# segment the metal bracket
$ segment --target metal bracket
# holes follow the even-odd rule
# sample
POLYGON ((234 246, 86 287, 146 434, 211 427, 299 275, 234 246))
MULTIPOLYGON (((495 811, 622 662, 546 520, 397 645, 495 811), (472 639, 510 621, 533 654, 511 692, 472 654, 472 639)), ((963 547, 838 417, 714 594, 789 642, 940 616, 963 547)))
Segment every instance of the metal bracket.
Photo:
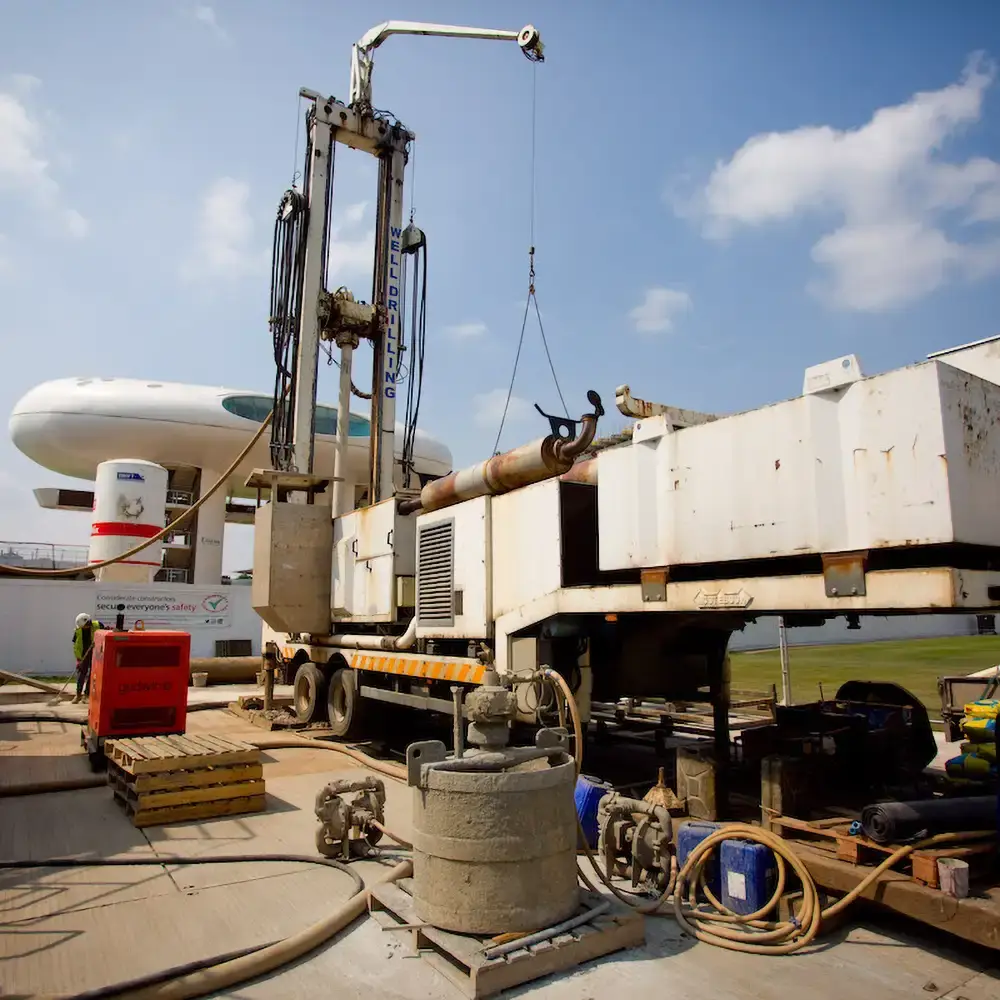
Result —
POLYGON ((641 595, 643 602, 665 602, 667 598, 667 585, 669 576, 667 569, 653 569, 651 570, 642 570, 640 574, 641 588, 641 595))
POLYGON ((859 596, 866 596, 866 583, 865 576, 868 551, 826 554, 822 555, 823 572, 826 596, 830 598, 841 598, 859 596))
POLYGON ((421 782, 421 770, 424 765, 444 761, 447 756, 447 749, 444 742, 437 740, 412 743, 406 748, 407 784, 411 787, 419 787, 421 782))
MULTIPOLYGON (((545 413, 536 402, 535 409, 545 418, 549 421, 552 435, 562 440, 572 440, 576 438, 578 421, 565 417, 561 417, 545 413)), ((593 408, 594 416, 599 419, 605 412, 599 395, 593 390, 589 390, 586 397, 593 408)))

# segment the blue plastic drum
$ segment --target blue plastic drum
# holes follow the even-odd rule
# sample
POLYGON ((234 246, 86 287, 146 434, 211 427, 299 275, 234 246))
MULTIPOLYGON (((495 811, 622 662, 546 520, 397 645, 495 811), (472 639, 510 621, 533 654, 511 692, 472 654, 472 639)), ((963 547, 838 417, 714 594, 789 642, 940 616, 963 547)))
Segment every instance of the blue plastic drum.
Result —
POLYGON ((599 834, 597 819, 598 806, 601 799, 604 795, 613 790, 610 784, 602 781, 598 778, 581 774, 577 780, 574 797, 578 817, 587 839, 588 845, 592 848, 596 848, 599 834))

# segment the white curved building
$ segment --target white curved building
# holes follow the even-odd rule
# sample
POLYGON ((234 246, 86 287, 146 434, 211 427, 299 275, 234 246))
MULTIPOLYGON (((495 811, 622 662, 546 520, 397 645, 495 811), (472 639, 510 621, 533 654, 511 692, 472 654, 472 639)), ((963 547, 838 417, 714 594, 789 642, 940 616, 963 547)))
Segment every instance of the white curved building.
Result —
MULTIPOLYGON (((46 382, 29 391, 15 406, 9 421, 10 438, 20 451, 46 469, 70 477, 93 481, 99 463, 122 457, 142 459, 164 466, 171 473, 167 511, 174 514, 194 500, 202 486, 210 487, 236 457, 271 409, 271 395, 260 392, 120 378, 70 378, 46 382)), ((193 527, 186 525, 176 539, 165 547, 164 566, 177 572, 171 579, 216 585, 221 577, 223 528, 226 520, 245 523, 252 519, 252 509, 231 499, 256 496, 243 485, 252 469, 270 467, 269 434, 265 433, 226 485, 199 510, 193 527)), ((351 413, 347 476, 359 493, 368 478, 369 422, 366 417, 351 413)), ((418 430, 414 450, 415 471, 424 481, 451 472, 452 453, 441 443, 418 430)), ((337 408, 317 406, 315 463, 317 473, 333 473, 337 408)), ((85 491, 35 490, 41 506, 88 511, 93 498, 85 491)), ((396 442, 402 440, 402 427, 397 425, 396 442)))

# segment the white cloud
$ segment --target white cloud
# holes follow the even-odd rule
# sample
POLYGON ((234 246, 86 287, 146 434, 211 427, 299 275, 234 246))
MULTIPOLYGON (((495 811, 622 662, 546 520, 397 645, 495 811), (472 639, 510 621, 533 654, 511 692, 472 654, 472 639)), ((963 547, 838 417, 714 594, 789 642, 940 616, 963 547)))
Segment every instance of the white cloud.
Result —
POLYGON ((229 33, 221 26, 214 8, 209 5, 199 5, 194 8, 192 12, 195 19, 210 29, 222 40, 228 42, 230 39, 229 33))
POLYGON ((444 333, 448 336, 456 340, 466 340, 475 339, 483 336, 489 331, 486 323, 479 321, 471 321, 452 325, 444 328, 444 333))
POLYGON ((636 330, 640 332, 659 332, 671 330, 679 314, 690 309, 693 305, 689 294, 679 290, 662 287, 655 287, 646 290, 643 301, 629 312, 629 317, 633 322, 636 330))
POLYGON ((837 307, 874 312, 909 304, 956 277, 977 278, 1000 269, 1000 245, 995 236, 981 238, 981 226, 1000 222, 1000 163, 980 156, 958 164, 940 159, 947 141, 980 119, 985 93, 994 80, 995 67, 974 55, 957 82, 936 91, 918 92, 902 104, 878 109, 866 125, 844 131, 827 126, 810 126, 783 133, 763 133, 750 138, 728 161, 717 164, 698 200, 708 238, 727 238, 740 226, 756 226, 815 213, 838 218, 841 224, 821 238, 812 249, 812 258, 821 268, 823 280, 812 283, 812 290, 837 307), (964 230, 975 223, 980 229, 964 230))
MULTIPOLYGON (((475 395, 473 399, 474 419, 478 425, 495 431, 504 417, 504 408, 507 403, 507 389, 496 389, 489 392, 475 395)), ((522 421, 531 415, 532 407, 527 401, 512 394, 507 409, 505 424, 522 421)))
POLYGON ((87 222, 79 211, 65 207, 60 186, 52 174, 45 151, 49 138, 43 125, 41 116, 29 106, 29 97, 41 84, 37 78, 22 74, 10 78, 7 88, 0 91, 0 193, 6 192, 27 202, 70 236, 81 237, 87 233, 87 222))
POLYGON ((222 278, 235 279, 263 273, 267 265, 267 256, 255 246, 254 224, 249 209, 250 186, 246 182, 230 177, 222 177, 213 182, 203 198, 198 227, 198 238, 193 252, 181 266, 181 276, 187 280, 222 278))

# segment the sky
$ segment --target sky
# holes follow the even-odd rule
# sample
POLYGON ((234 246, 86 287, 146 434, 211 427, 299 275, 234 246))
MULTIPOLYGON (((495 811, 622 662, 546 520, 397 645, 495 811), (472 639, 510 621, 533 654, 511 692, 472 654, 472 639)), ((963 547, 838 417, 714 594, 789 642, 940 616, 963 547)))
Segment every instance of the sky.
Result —
MULTIPOLYGON (((1000 7, 992 0, 880 0, 676 0, 672 2, 377 2, 122 0, 3 0, 0 32, 0 412, 41 381, 68 376, 140 377, 270 392, 274 373, 267 322, 271 236, 277 204, 302 167, 301 86, 347 98, 351 44, 375 23, 392 18, 514 29, 533 22, 545 45, 545 63, 534 67, 511 42, 392 37, 376 52, 372 96, 418 136, 406 179, 407 211, 428 236, 428 343, 421 428, 450 445, 457 468, 490 456, 506 398, 528 289, 528 247, 534 233, 537 299, 562 392, 573 416, 585 412, 591 387, 605 400, 607 432, 626 424, 614 408, 614 389, 625 382, 641 397, 713 413, 736 412, 798 395, 806 366, 854 352, 869 375, 917 361, 934 351, 1000 333, 1000 7)), ((336 165, 331 288, 344 284, 369 299, 376 179, 374 159, 342 147, 336 165)), ((85 516, 37 509, 31 488, 71 483, 22 457, 0 434, 0 541, 87 542, 85 516)), ((536 322, 530 322, 500 448, 541 437, 548 427, 532 406, 561 409, 536 322)), ((250 528, 227 529, 227 570, 249 563, 250 528)), ((319 401, 336 403, 336 369, 322 366, 319 401)))

